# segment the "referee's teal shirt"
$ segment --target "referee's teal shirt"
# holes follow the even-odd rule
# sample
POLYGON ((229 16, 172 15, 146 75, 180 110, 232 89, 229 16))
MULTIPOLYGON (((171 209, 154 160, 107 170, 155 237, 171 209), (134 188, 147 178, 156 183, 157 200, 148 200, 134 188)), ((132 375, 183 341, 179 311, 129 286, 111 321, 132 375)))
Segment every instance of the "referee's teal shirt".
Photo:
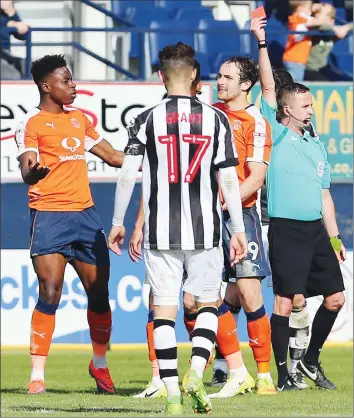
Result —
POLYGON ((272 108, 262 96, 261 101, 261 112, 271 125, 273 145, 270 162, 266 178, 268 206, 268 214, 270 218, 276 217, 306 221, 312 221, 322 218, 322 189, 330 187, 331 180, 326 150, 318 136, 312 137, 309 132, 305 131, 303 136, 297 134, 276 120, 276 108, 272 108))

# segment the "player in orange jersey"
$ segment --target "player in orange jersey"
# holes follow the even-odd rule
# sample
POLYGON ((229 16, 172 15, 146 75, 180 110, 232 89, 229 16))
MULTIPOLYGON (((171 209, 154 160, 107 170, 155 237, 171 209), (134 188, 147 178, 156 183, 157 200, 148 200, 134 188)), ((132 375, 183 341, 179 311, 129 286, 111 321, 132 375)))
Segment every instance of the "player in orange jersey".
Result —
POLYGON ((60 301, 65 269, 68 262, 74 267, 82 283, 88 297, 88 306, 87 315, 93 349, 93 358, 89 365, 89 373, 95 379, 99 393, 115 394, 115 390, 106 362, 107 345, 111 332, 111 312, 109 304, 108 287, 110 263, 105 235, 91 196, 84 151, 89 151, 110 165, 121 166, 124 154, 113 149, 109 143, 98 134, 92 124, 81 111, 74 109, 67 110, 64 106, 73 103, 77 90, 63 55, 47 55, 32 64, 31 72, 40 94, 39 106, 29 111, 16 129, 16 139, 22 176, 25 183, 30 185, 29 192, 29 204, 31 215, 31 230, 30 253, 39 283, 39 298, 33 313, 31 325, 31 341, 30 350, 32 362, 32 371, 28 391, 29 395, 45 392, 44 371, 55 325, 55 314, 60 301))
MULTIPOLYGON (((251 59, 247 57, 232 57, 222 64, 217 77, 218 99, 222 101, 213 105, 225 112, 230 122, 239 159, 239 164, 236 168, 239 178, 244 220, 248 245, 248 256, 238 263, 235 268, 231 268, 228 259, 230 232, 230 220, 226 209, 224 213, 224 225, 223 236, 225 263, 225 279, 228 283, 224 301, 231 311, 241 303, 246 315, 249 340, 258 369, 256 384, 256 393, 261 394, 277 394, 270 373, 271 344, 269 319, 264 308, 261 289, 261 282, 270 272, 262 241, 262 232, 259 218, 256 207, 257 193, 263 184, 270 158, 272 144, 270 125, 253 104, 249 104, 247 97, 249 92, 258 79, 258 71, 257 64, 251 59)), ((236 377, 228 381, 216 397, 232 397, 241 379, 236 377)))

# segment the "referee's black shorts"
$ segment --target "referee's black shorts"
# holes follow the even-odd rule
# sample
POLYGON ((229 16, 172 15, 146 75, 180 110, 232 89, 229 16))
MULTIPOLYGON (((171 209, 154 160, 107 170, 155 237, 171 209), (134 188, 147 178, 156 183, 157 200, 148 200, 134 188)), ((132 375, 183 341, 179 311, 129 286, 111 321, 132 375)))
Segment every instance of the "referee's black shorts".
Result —
POLYGON ((302 294, 306 297, 321 295, 326 296, 344 290, 344 283, 338 260, 330 243, 329 237, 322 220, 310 221, 302 221, 279 218, 271 218, 268 235, 269 245, 269 257, 272 273, 274 295, 285 296, 291 296, 297 294, 302 294))

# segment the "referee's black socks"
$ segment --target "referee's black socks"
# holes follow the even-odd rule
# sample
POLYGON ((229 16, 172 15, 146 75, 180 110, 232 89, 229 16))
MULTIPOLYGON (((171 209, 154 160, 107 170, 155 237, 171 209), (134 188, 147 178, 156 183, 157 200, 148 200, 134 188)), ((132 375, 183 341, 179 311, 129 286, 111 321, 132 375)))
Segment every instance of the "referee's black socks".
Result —
POLYGON ((317 365, 320 353, 325 342, 331 330, 338 315, 338 312, 328 310, 323 304, 322 304, 317 311, 312 324, 312 333, 309 345, 304 358, 305 363, 312 365, 317 365))
POLYGON ((283 316, 278 315, 273 313, 270 321, 271 325, 271 338, 275 360, 277 368, 278 374, 278 386, 282 386, 289 375, 287 365, 287 359, 289 340, 290 334, 289 321, 289 317, 283 316))

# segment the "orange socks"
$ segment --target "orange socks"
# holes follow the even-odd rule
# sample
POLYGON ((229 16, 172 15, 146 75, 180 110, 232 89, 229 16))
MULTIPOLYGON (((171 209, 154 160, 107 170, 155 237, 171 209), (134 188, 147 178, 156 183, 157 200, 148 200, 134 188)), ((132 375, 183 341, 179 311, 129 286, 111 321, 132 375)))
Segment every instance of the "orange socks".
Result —
MULTIPOLYGON (((55 311, 58 305, 52 305, 41 301, 41 303, 37 303, 36 307, 33 312, 31 324, 31 334, 30 351, 31 355, 46 356, 48 355, 49 350, 51 343, 55 325, 55 311), (55 307, 54 313, 49 313, 43 312, 42 305, 47 305, 50 307, 56 306, 55 307)), ((49 308, 47 311, 52 312, 49 308)))
POLYGON ((156 380, 156 381, 160 379, 159 368, 155 350, 154 343, 153 334, 154 328, 153 315, 153 311, 149 311, 148 318, 148 322, 146 326, 147 341, 148 347, 149 359, 151 362, 153 381, 156 380))
POLYGON ((107 346, 110 339, 111 333, 112 318, 111 317, 111 312, 110 308, 107 312, 101 314, 95 313, 88 309, 87 312, 87 317, 90 330, 90 334, 93 350, 93 366, 98 369, 107 367, 106 360, 107 346))
POLYGON ((249 345, 252 349, 255 361, 257 361, 258 373, 270 373, 271 344, 270 323, 263 305, 261 308, 254 312, 245 312, 247 319, 247 326, 249 338, 249 345))
POLYGON ((192 341, 194 327, 196 322, 196 320, 198 313, 190 313, 184 312, 184 322, 187 332, 188 332, 190 341, 192 341))
POLYGON ((153 362, 157 361, 156 352, 155 352, 153 336, 154 325, 153 318, 153 313, 151 310, 148 315, 148 322, 146 326, 147 341, 148 347, 149 359, 152 363, 153 362))
MULTIPOLYGON (((226 305, 223 303, 218 309, 218 329, 216 338, 216 342, 220 352, 222 356, 226 356, 235 352, 240 351, 240 348, 236 330, 236 323, 233 316, 226 305)), ((189 334, 191 341, 196 319, 198 313, 191 313, 191 314, 184 312, 184 320, 185 326, 189 334)))
POLYGON ((38 380, 44 380, 44 370, 46 361, 50 347, 55 326, 55 313, 58 307, 58 304, 49 304, 39 298, 39 299, 32 315, 30 339, 30 350, 32 365, 31 381, 38 380))
POLYGON ((234 318, 232 314, 224 303, 218 308, 218 329, 217 333, 216 340, 217 345, 220 352, 224 357, 234 353, 240 351, 240 347, 236 327, 236 323, 234 318))
POLYGON ((91 340, 99 344, 103 344, 107 345, 109 341, 111 333, 111 326, 112 322, 111 315, 111 310, 108 310, 107 312, 100 314, 95 313, 88 309, 87 312, 87 317, 90 330, 90 334, 91 340))

